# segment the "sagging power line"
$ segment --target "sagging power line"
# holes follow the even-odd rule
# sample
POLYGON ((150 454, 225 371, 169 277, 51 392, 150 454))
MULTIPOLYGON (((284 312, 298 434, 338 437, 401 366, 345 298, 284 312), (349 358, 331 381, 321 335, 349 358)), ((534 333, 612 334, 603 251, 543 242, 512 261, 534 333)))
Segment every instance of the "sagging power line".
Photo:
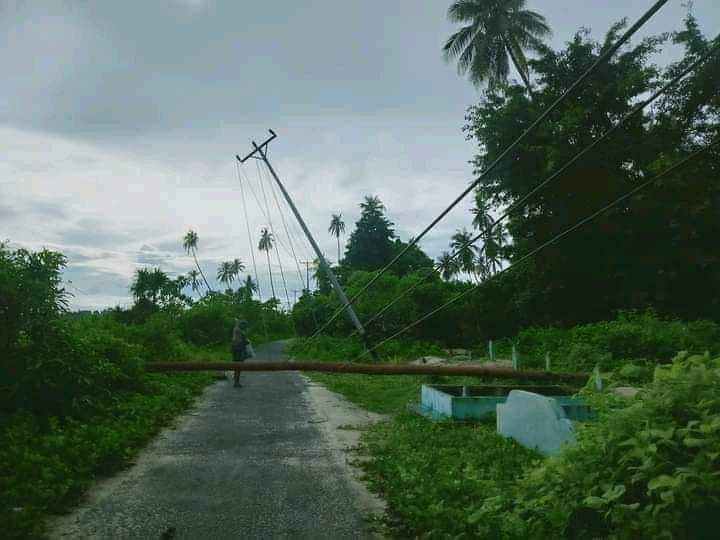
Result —
MULTIPOLYGON (((492 279, 516 267, 549 246, 555 243, 610 209, 678 169, 687 163, 716 146, 720 145, 720 138, 685 157, 680 161, 632 189, 590 215, 571 226, 515 261, 488 279, 492 279)), ((356 360, 361 358, 369 352, 374 352, 385 343, 399 336, 480 288, 488 280, 485 280, 458 294, 445 303, 429 312, 378 343, 358 356, 356 360)))
MULTIPOLYGON (((579 88, 581 84, 605 62, 643 26, 650 18, 666 4, 669 0, 658 0, 610 47, 605 50, 588 69, 575 80, 567 90, 548 107, 509 145, 499 155, 478 177, 419 234, 412 239, 395 257, 375 274, 348 302, 351 305, 371 287, 400 259, 411 249, 475 188, 481 181, 497 167, 500 162, 514 150, 561 104, 579 88)), ((342 305, 310 338, 314 339, 335 321, 346 307, 342 305)))
MULTIPOLYGON (((650 96, 636 105, 612 127, 606 131, 595 140, 577 153, 562 166, 542 181, 526 194, 512 204, 506 209, 482 231, 450 254, 449 259, 454 260, 466 249, 481 239, 487 239, 498 225, 513 212, 524 208, 526 202, 534 195, 565 172, 582 158, 608 138, 635 116, 680 82, 685 77, 707 61, 720 50, 720 35, 714 40, 715 44, 703 55, 683 70, 650 96)), ((393 306, 424 283, 439 269, 439 265, 433 265, 420 280, 395 297, 373 316, 364 323, 367 328, 376 321, 393 306)))
POLYGON ((311 233, 289 194, 284 186, 267 158, 266 149, 270 142, 274 140, 277 136, 272 130, 269 130, 271 136, 265 141, 258 146, 253 140, 252 144, 254 149, 243 158, 236 156, 236 158, 241 164, 251 158, 262 160, 276 183, 286 201, 296 218, 308 241, 312 246, 336 293, 340 299, 349 317, 363 339, 365 338, 365 330, 351 306, 342 288, 311 233))

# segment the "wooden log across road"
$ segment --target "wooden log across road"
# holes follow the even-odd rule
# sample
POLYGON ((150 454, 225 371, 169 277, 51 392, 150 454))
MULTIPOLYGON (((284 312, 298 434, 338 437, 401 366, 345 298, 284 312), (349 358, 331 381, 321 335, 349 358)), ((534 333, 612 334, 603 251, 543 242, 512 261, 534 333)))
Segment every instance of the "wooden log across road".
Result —
POLYGON ((156 372, 187 371, 229 371, 238 370, 247 372, 254 371, 303 371, 337 373, 379 374, 386 375, 434 375, 487 377, 505 379, 569 381, 585 383, 590 375, 586 373, 562 373, 534 370, 516 370, 509 368, 474 365, 453 365, 449 366, 435 365, 389 364, 336 363, 318 362, 285 362, 244 362, 240 363, 222 362, 162 362, 150 363, 146 365, 147 371, 156 372))

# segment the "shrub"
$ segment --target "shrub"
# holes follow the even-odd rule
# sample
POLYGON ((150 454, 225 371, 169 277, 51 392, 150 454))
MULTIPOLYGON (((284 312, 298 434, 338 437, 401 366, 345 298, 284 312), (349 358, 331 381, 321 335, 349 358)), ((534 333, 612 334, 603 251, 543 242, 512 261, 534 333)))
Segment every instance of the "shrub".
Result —
POLYGON ((504 503, 487 510, 492 513, 507 512, 506 534, 533 538, 606 538, 709 538, 716 533, 716 517, 720 509, 720 477, 717 473, 720 459, 720 359, 681 354, 671 366, 657 367, 654 380, 642 393, 642 398, 633 400, 629 406, 606 395, 595 399, 594 403, 600 412, 600 421, 586 425, 579 432, 577 445, 568 448, 558 457, 549 459, 519 482, 512 494, 504 499, 504 503))
MULTIPOLYGON (((288 352, 299 358, 326 361, 345 361, 372 362, 372 357, 368 355, 360 356, 366 349, 359 338, 340 338, 321 335, 314 339, 304 338, 297 338, 291 343, 288 352)), ((444 353, 440 347, 431 343, 406 340, 391 340, 377 350, 378 354, 382 360, 401 360, 414 359, 428 355, 443 355, 444 353)))
POLYGON ((169 313, 159 312, 148 317, 144 323, 128 326, 126 332, 128 339, 142 347, 144 355, 147 361, 178 361, 189 358, 190 354, 187 344, 182 340, 180 331, 177 326, 176 317, 169 313))
POLYGON ((715 353, 720 353, 720 325, 710 321, 685 322, 661 319, 652 311, 640 312, 621 312, 615 320, 582 325, 567 329, 551 328, 531 328, 521 331, 517 338, 518 349, 523 357, 522 365, 528 367, 541 367, 546 353, 550 353, 553 366, 560 369, 573 370, 588 370, 598 363, 602 369, 611 370, 631 360, 646 359, 655 362, 668 362, 680 349, 702 354, 705 350, 715 353))

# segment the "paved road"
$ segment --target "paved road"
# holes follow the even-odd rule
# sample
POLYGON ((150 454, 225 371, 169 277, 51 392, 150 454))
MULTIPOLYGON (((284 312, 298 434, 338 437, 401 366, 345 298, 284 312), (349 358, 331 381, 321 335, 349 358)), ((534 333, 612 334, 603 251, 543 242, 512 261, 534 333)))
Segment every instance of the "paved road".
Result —
MULTIPOLYGON (((301 376, 291 373, 249 373, 242 376, 243 388, 233 388, 231 381, 220 381, 208 389, 196 408, 173 429, 164 431, 150 446, 130 470, 102 484, 92 492, 86 505, 72 515, 63 518, 52 530, 52 538, 162 538, 214 539, 237 538, 370 538, 361 503, 349 480, 347 470, 337 461, 314 422, 311 408, 304 394, 306 384, 301 376)), ((274 343, 257 348, 257 361, 282 359, 282 344, 274 343)))

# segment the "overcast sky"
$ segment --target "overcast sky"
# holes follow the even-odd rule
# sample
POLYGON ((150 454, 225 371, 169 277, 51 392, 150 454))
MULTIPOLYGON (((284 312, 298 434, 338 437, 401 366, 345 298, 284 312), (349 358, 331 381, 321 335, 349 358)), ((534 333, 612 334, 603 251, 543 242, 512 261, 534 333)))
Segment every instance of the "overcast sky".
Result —
MULTIPOLYGON (((249 152, 251 139, 264 140, 270 127, 280 135, 270 148, 270 157, 326 254, 336 260, 336 244, 326 231, 331 213, 342 212, 350 233, 365 194, 379 195, 403 240, 418 232, 468 184, 474 148, 461 133, 465 109, 478 100, 478 92, 441 58, 441 46, 453 29, 444 16, 450 1, 426 0, 307 0, 252 2, 223 0, 101 1, 0 0, 0 237, 17 246, 58 249, 68 255, 73 308, 84 309, 129 304, 128 282, 136 268, 156 264, 173 275, 191 270, 193 261, 182 250, 181 238, 190 227, 199 233, 199 256, 209 278, 220 261, 238 258, 253 268, 233 155, 249 152)), ((653 2, 649 0, 528 0, 528 7, 545 15, 554 32, 552 44, 558 48, 583 25, 599 38, 613 22, 627 15, 634 22, 653 2)), ((421 245, 436 257, 456 228, 469 225, 469 201, 447 217, 421 245)), ((680 0, 673 0, 643 28, 641 36, 679 29, 685 10, 680 0)), ((280 252, 290 296, 302 286, 279 215, 275 209, 269 218, 283 242, 280 252)), ((693 10, 707 36, 720 32, 719 0, 695 0, 693 10)), ((253 249, 267 219, 248 192, 253 249)), ((269 290, 264 254, 256 253, 263 293, 269 290)), ((255 162, 248 162, 244 171, 261 199, 255 162)), ((312 256, 306 242, 293 244, 300 259, 312 256)), ((677 57, 678 51, 670 47, 657 60, 661 65, 677 57)))

